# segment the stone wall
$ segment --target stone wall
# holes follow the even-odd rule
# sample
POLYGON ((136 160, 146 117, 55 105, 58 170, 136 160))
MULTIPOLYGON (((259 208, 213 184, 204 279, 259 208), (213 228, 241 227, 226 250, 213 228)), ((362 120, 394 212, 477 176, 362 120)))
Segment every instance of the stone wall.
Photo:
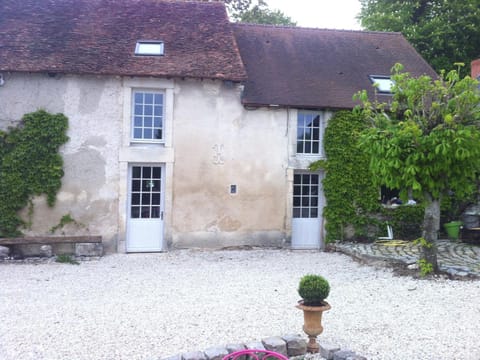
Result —
POLYGON ((320 342, 320 350, 318 354, 307 354, 307 342, 301 335, 295 334, 282 336, 265 338, 260 341, 255 341, 237 344, 229 344, 222 346, 211 347, 202 351, 196 351, 183 353, 160 359, 163 360, 221 360, 229 354, 246 349, 261 350, 267 350, 279 353, 292 359, 303 360, 317 359, 338 360, 366 360, 366 358, 356 354, 352 351, 344 349, 334 345, 320 342))

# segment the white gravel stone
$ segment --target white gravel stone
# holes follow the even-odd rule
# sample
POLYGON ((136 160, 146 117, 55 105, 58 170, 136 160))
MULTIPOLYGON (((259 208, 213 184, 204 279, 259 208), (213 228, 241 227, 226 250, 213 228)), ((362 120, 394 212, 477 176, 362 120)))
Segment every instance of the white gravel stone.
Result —
POLYGON ((298 299, 297 288, 300 277, 307 273, 318 273, 330 280, 331 292, 328 300, 333 309, 323 314, 324 333, 318 339, 353 351, 371 360, 380 359, 451 359, 480 360, 480 345, 478 327, 480 320, 480 281, 418 280, 406 277, 395 277, 390 271, 361 265, 341 254, 281 250, 220 251, 181 250, 158 254, 116 254, 76 266, 51 262, 36 264, 0 263, 0 304, 0 360, 61 360, 65 359, 88 360, 145 360, 205 349, 217 344, 253 342, 271 336, 302 332, 303 313, 294 307, 298 299))

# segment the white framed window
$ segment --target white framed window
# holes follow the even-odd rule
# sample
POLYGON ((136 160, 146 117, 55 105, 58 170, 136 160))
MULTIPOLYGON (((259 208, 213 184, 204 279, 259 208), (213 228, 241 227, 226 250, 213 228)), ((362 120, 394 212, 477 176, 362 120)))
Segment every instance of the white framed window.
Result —
POLYGON ((131 132, 132 141, 137 142, 164 142, 164 125, 165 103, 165 93, 162 91, 158 91, 139 89, 134 89, 132 95, 132 109, 131 132))
POLYGON ((371 82, 376 88, 379 93, 387 94, 391 94, 391 89, 393 85, 393 81, 391 80, 390 76, 372 75, 369 76, 371 82))
POLYGON ((136 44, 135 51, 135 55, 146 56, 159 56, 164 55, 164 44, 162 41, 150 40, 145 40, 143 41, 138 41, 136 44))
POLYGON ((305 111, 298 110, 297 119, 297 139, 296 150, 297 154, 314 155, 321 155, 322 153, 323 121, 323 115, 321 112, 305 111))

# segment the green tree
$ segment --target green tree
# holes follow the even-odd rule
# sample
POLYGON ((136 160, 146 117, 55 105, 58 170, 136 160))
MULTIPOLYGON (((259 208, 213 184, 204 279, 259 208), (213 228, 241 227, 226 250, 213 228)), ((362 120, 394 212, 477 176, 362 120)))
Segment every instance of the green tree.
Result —
POLYGON ((241 14, 248 10, 252 5, 252 0, 224 0, 227 9, 229 14, 233 19, 237 21, 241 18, 241 14))
MULTIPOLYGON (((417 50, 432 66, 438 73, 443 69, 447 71, 454 69, 454 63, 463 62, 467 64, 480 55, 480 0, 401 0, 361 0, 361 12, 358 17, 363 27, 368 30, 401 32, 417 50)), ((469 64, 465 70, 469 71, 469 64)))
POLYGON ((440 226, 440 204, 442 199, 452 191, 459 197, 474 193, 480 170, 480 94, 477 87, 479 82, 467 76, 461 79, 456 69, 446 74, 442 72, 440 78, 434 80, 428 76, 412 77, 409 73, 403 72, 401 64, 396 64, 392 70, 392 97, 390 103, 380 103, 376 99, 370 100, 365 89, 354 97, 362 101, 362 111, 371 126, 361 134, 360 146, 370 155, 370 168, 378 183, 393 188, 401 189, 401 198, 406 199, 409 191, 416 198, 424 200, 425 205, 422 247, 422 262, 432 264, 432 271, 438 272, 435 243, 440 226))
POLYGON ((258 0, 256 5, 252 5, 252 0, 225 0, 227 7, 232 18, 236 21, 248 23, 280 25, 287 25, 294 26, 297 24, 291 18, 279 10, 269 8, 267 3, 263 0, 258 0))

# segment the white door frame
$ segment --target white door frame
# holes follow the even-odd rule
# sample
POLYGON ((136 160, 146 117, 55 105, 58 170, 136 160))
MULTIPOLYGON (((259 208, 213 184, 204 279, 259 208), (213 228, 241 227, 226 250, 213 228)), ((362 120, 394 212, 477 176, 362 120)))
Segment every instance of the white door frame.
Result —
POLYGON ((165 193, 165 164, 157 163, 128 163, 128 196, 127 196, 126 252, 157 252, 165 250, 164 239, 164 215, 165 193), (134 167, 137 173, 140 168, 140 177, 138 177, 138 173, 133 177, 134 167), (159 176, 154 168, 160 171, 159 176), (135 190, 132 187, 135 180, 135 190))

